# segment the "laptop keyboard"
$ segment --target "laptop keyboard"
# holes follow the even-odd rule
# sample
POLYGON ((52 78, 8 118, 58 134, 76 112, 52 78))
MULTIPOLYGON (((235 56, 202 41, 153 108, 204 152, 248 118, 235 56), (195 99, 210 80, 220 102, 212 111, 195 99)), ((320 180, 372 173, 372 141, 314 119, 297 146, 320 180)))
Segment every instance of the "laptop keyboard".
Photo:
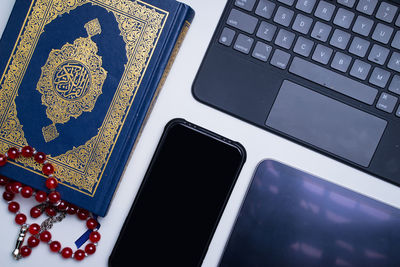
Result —
POLYGON ((218 42, 227 47, 231 47, 239 53, 245 54, 260 61, 308 80, 369 105, 373 105, 378 109, 388 114, 393 114, 400 118, 400 109, 398 105, 400 92, 400 21, 399 8, 390 2, 374 0, 339 0, 335 1, 301 0, 235 0, 218 42))

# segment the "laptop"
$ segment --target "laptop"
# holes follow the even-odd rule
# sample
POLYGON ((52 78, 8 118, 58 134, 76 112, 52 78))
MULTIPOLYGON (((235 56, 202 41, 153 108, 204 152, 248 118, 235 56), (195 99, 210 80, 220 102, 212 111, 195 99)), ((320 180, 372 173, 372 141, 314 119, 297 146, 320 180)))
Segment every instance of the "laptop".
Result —
POLYGON ((400 1, 353 0, 229 0, 225 8, 192 87, 193 96, 199 101, 261 128, 295 142, 394 184, 400 185, 400 27, 400 1))
POLYGON ((400 210, 380 202, 285 165, 279 162, 271 160, 264 160, 258 166, 220 261, 219 267, 243 266, 247 267, 260 266, 399 266, 400 256, 398 249, 400 242, 400 210))

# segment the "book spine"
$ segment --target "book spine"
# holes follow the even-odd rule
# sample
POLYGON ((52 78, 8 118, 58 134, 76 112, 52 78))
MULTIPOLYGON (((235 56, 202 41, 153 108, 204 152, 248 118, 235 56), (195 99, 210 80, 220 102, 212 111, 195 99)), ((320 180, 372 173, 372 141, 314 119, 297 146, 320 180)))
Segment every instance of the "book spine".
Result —
MULTIPOLYGON (((154 69, 151 79, 151 81, 146 89, 147 93, 144 97, 139 109, 135 123, 131 127, 130 138, 126 138, 125 151, 120 154, 130 158, 135 148, 153 108, 156 100, 167 78, 169 72, 177 55, 194 17, 194 10, 185 4, 180 3, 179 7, 172 26, 168 35, 167 41, 164 45, 163 51, 159 57, 160 61, 154 69)), ((114 186, 109 187, 110 192, 104 194, 104 203, 108 202, 113 196, 114 186)), ((127 159, 121 157, 119 162, 126 162, 127 159)), ((104 206, 103 203, 97 203, 99 209, 104 206)), ((104 214, 108 211, 104 210, 98 214, 104 214)), ((123 167, 126 168, 127 164, 123 167)), ((121 178, 118 183, 119 185, 121 178)))
MULTIPOLYGON (((145 116, 144 121, 142 125, 137 138, 139 139, 144 127, 147 122, 148 118, 149 117, 157 99, 162 87, 163 87, 170 71, 180 49, 188 31, 190 27, 192 21, 194 17, 194 11, 189 6, 185 6, 188 10, 185 18, 183 22, 182 28, 177 38, 175 45, 173 49, 161 78, 148 109, 145 116)), ((134 146, 136 146, 136 141, 134 146)))

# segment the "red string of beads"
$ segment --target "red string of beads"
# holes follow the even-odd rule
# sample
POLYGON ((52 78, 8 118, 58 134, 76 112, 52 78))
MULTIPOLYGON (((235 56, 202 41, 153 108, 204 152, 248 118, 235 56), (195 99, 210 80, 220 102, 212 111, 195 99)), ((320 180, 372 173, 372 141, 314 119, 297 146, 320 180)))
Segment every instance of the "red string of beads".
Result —
POLYGON ((57 212, 65 212, 70 215, 76 214, 79 219, 86 221, 87 228, 92 231, 89 237, 90 243, 87 244, 84 250, 79 249, 74 252, 70 247, 63 247, 59 241, 53 241, 51 233, 47 229, 42 229, 37 223, 29 224, 28 231, 31 235, 28 239, 27 244, 20 248, 20 256, 25 257, 30 255, 33 248, 37 247, 40 242, 48 243, 51 251, 60 253, 63 258, 73 258, 79 261, 84 259, 87 256, 95 253, 97 244, 101 237, 97 230, 98 223, 91 215, 87 210, 79 208, 72 204, 66 202, 61 199, 60 193, 55 190, 58 185, 57 179, 53 177, 54 169, 53 165, 47 161, 45 153, 37 151, 28 145, 20 149, 13 147, 9 149, 5 155, 0 154, 0 166, 4 166, 9 159, 15 160, 22 156, 26 158, 34 157, 34 159, 37 163, 42 164, 42 173, 49 177, 45 182, 46 187, 50 190, 49 194, 43 191, 35 191, 29 186, 22 185, 20 182, 11 181, 6 177, 0 175, 0 186, 4 186, 5 190, 3 194, 3 199, 8 202, 8 210, 12 213, 16 213, 15 220, 16 224, 21 225, 26 225, 27 217, 25 214, 19 212, 20 206, 18 202, 13 201, 16 194, 20 193, 23 198, 29 198, 33 196, 40 205, 32 207, 29 214, 33 218, 38 218, 43 212, 43 206, 45 206, 44 210, 48 217, 56 216, 57 212))

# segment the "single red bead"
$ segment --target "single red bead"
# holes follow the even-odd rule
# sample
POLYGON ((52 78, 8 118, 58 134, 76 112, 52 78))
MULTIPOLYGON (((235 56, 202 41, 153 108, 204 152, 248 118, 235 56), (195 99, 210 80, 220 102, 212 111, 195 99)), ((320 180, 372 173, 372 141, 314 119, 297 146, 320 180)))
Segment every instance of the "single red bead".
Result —
POLYGON ((12 182, 8 183, 5 187, 5 190, 10 193, 13 193, 12 188, 12 182))
POLYGON ((55 189, 58 185, 58 181, 53 177, 51 177, 47 179, 46 180, 45 184, 47 188, 51 190, 51 189, 55 189))
POLYGON ((42 152, 37 152, 34 157, 35 161, 40 164, 42 164, 46 159, 46 154, 42 152))
POLYGON ((90 241, 94 243, 98 242, 101 238, 100 232, 99 234, 97 231, 93 231, 90 235, 89 237, 90 241))
POLYGON ((54 191, 52 192, 48 195, 48 197, 50 202, 53 203, 53 204, 58 202, 61 198, 61 196, 59 192, 55 191, 54 191))
POLYGON ((5 191, 3 194, 3 199, 7 201, 9 201, 13 200, 13 199, 15 195, 12 193, 5 191))
POLYGON ((92 243, 88 243, 90 244, 87 244, 85 248, 85 252, 89 255, 91 255, 95 253, 96 251, 96 246, 92 243))
POLYGON ((28 239, 28 246, 32 248, 33 248, 39 245, 40 241, 39 239, 34 236, 30 236, 28 239))
POLYGON ((0 166, 4 166, 7 162, 7 157, 5 155, 1 154, 0 155, 0 166))
POLYGON ((54 252, 59 252, 60 248, 61 250, 61 245, 59 241, 54 241, 50 243, 50 250, 54 252))
POLYGON ((31 248, 30 248, 27 246, 23 246, 20 248, 20 252, 22 257, 28 257, 31 253, 31 248))
POLYGON ((47 193, 43 191, 38 191, 36 194, 35 198, 37 202, 41 203, 46 201, 47 199, 47 193))
POLYGON ((22 225, 26 222, 27 218, 25 214, 21 213, 20 213, 16 215, 15 220, 15 221, 18 225, 22 225))
POLYGON ((46 230, 44 231, 40 234, 40 239, 42 242, 46 242, 46 243, 50 241, 52 236, 50 232, 46 230))
POLYGON ((22 197, 26 198, 30 198, 31 197, 33 193, 33 189, 29 186, 24 186, 21 191, 20 194, 21 192, 22 197))
POLYGON ((32 209, 31 207, 30 214, 32 218, 38 218, 42 213, 41 209, 37 207, 33 207, 32 209))
POLYGON ((43 174, 47 175, 47 176, 54 173, 54 168, 52 164, 48 163, 46 164, 44 164, 42 168, 42 170, 43 174))
POLYGON ((11 188, 12 192, 16 194, 19 193, 19 190, 22 186, 23 185, 19 182, 14 182, 11 184, 11 188))
POLYGON ((46 207, 45 210, 46 214, 50 217, 52 217, 56 216, 57 212, 54 208, 50 207, 46 207))
POLYGON ((68 203, 65 201, 61 200, 58 205, 58 207, 57 205, 58 210, 63 211, 67 209, 68 207, 68 203))
POLYGON ((98 224, 96 220, 92 218, 91 218, 87 220, 86 223, 88 229, 92 230, 96 228, 98 224))
POLYGON ((85 252, 82 250, 81 249, 77 250, 74 254, 74 258, 79 261, 83 260, 85 257, 85 252))
POLYGON ((17 148, 13 147, 12 147, 8 149, 7 153, 9 158, 14 159, 14 160, 18 158, 20 154, 17 148))
POLYGON ((69 215, 72 215, 77 213, 78 207, 72 204, 69 204, 67 212, 69 215))
POLYGON ((0 175, 0 186, 5 186, 8 182, 8 178, 4 176, 0 175))
POLYGON ((40 227, 38 224, 34 223, 30 225, 28 229, 30 234, 35 235, 39 233, 41 228, 40 227))
POLYGON ((86 210, 84 209, 79 209, 77 212, 77 214, 78 218, 82 220, 86 220, 88 218, 89 214, 90 213, 86 210))
POLYGON ((29 158, 27 157, 32 157, 33 155, 33 151, 34 151, 32 147, 30 146, 27 146, 23 147, 21 152, 22 156, 29 158))
POLYGON ((73 252, 71 248, 70 247, 66 247, 62 249, 61 254, 63 258, 69 258, 71 257, 73 252))
POLYGON ((20 205, 16 202, 10 202, 8 206, 8 209, 9 211, 14 213, 18 212, 19 208, 20 210, 20 205))

